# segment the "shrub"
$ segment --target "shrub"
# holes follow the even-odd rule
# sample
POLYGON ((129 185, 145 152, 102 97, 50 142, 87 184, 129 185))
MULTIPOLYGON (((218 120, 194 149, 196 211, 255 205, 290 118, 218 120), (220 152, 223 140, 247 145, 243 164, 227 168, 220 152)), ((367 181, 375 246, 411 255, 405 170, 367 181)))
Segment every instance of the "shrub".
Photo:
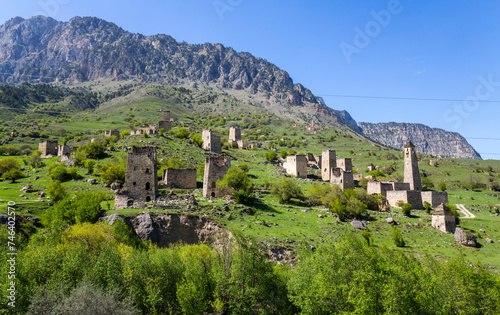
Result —
POLYGON ((175 132, 175 136, 178 138, 183 139, 187 139, 189 137, 190 133, 188 129, 184 127, 181 127, 175 132))
POLYGON ((247 163, 241 163, 238 165, 238 169, 239 168, 245 172, 248 172, 249 171, 249 167, 247 163))
POLYGON ((412 205, 408 203, 404 203, 402 207, 401 207, 403 215, 408 216, 410 216, 411 215, 412 205))
POLYGON ((231 167, 228 171, 226 175, 216 184, 221 190, 230 191, 236 203, 249 203, 254 200, 253 189, 249 177, 245 171, 238 167, 231 167))
POLYGON ((41 151, 34 151, 30 156, 25 159, 25 163, 28 165, 29 165, 34 168, 37 168, 43 166, 44 164, 41 157, 41 151))
POLYGON ((398 247, 404 247, 406 244, 403 238, 401 230, 399 228, 392 226, 391 229, 390 234, 393 240, 394 244, 398 247))
POLYGON ((51 165, 50 165, 48 169, 50 178, 53 180, 57 180, 63 182, 69 179, 70 177, 67 170, 66 166, 62 163, 55 163, 51 165))
POLYGON ((292 198, 303 200, 304 196, 301 189, 296 182, 289 178, 286 178, 271 186, 271 193, 278 198, 279 203, 290 203, 292 198))
POLYGON ((424 201, 423 205, 425 210, 427 214, 430 214, 432 209, 432 207, 430 203, 426 201, 424 201))
POLYGON ((272 150, 268 150, 265 154, 265 157, 268 161, 272 163, 272 162, 276 161, 277 157, 277 155, 276 151, 272 150))
POLYGON ((103 181, 107 184, 110 184, 114 182, 124 183, 126 168, 125 159, 117 163, 104 163, 96 165, 95 170, 96 175, 100 176, 103 181))
POLYGON ((442 182, 441 182, 437 185, 437 189, 440 191, 445 191, 447 190, 447 186, 446 183, 442 182))
POLYGON ((53 180, 47 187, 47 193, 50 198, 53 202, 57 202, 65 198, 66 194, 64 187, 61 183, 61 182, 57 180, 53 180))
POLYGON ((379 177, 384 177, 387 175, 385 174, 379 170, 374 170, 368 173, 368 175, 370 175, 374 176, 378 178, 379 177))
POLYGON ((287 157, 288 155, 288 154, 287 150, 283 149, 284 150, 281 150, 279 154, 282 159, 283 157, 283 159, 287 157))
POLYGON ((307 203, 313 206, 316 206, 321 205, 325 203, 325 196, 327 196, 332 190, 332 189, 329 185, 321 184, 316 184, 314 185, 306 191, 306 197, 307 203))

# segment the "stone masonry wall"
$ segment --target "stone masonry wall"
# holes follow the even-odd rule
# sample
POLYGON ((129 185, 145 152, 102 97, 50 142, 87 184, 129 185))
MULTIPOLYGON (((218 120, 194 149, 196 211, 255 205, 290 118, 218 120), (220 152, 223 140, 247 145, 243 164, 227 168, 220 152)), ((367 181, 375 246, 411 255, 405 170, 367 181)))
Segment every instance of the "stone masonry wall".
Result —
POLYGON ((422 202, 426 201, 430 203, 433 209, 441 204, 447 204, 448 202, 448 196, 447 192, 426 191, 421 192, 422 198, 422 202))
POLYGON ((229 137, 228 142, 230 143, 235 142, 239 142, 237 141, 241 140, 241 129, 236 127, 230 127, 229 132, 229 137))
POLYGON ((288 174, 292 175, 298 178, 307 178, 307 160, 306 155, 291 155, 287 156, 287 161, 285 164, 285 170, 286 168, 288 174))
POLYGON ((207 156, 205 160, 204 180, 203 185, 203 197, 208 198, 216 198, 223 197, 223 192, 217 187, 216 183, 223 178, 226 174, 231 165, 229 156, 224 155, 212 156, 207 156))
POLYGON ((39 143, 39 149, 42 153, 40 158, 44 158, 58 155, 58 143, 59 142, 55 141, 46 140, 46 141, 39 143))
POLYGON ((196 169, 177 169, 169 168, 164 170, 163 175, 163 180, 167 188, 191 189, 195 189, 197 187, 196 174, 196 169))
POLYGON ((219 153, 219 155, 222 151, 221 147, 220 136, 208 129, 203 129, 202 133, 203 145, 203 149, 215 153, 219 153))
POLYGON ((322 153, 321 167, 322 173, 322 180, 325 181, 330 181, 330 177, 332 169, 336 167, 336 154, 335 150, 323 150, 322 153))
POLYGON ((155 201, 158 193, 156 156, 156 147, 132 147, 132 152, 127 155, 127 163, 124 187, 123 189, 127 195, 135 200, 146 202, 155 201))

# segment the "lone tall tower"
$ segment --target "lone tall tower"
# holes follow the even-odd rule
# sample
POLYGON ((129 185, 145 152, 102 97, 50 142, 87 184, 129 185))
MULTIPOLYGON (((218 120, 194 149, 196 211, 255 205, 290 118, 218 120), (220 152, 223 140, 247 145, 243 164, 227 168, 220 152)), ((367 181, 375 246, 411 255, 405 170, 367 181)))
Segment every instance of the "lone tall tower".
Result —
POLYGON ((322 153, 321 167, 322 171, 322 180, 325 181, 330 181, 330 178, 332 169, 336 168, 336 154, 335 150, 323 150, 322 153))
POLYGON ((404 148, 404 182, 410 184, 410 190, 414 190, 421 191, 422 189, 421 181, 416 153, 415 152, 415 147, 411 141, 408 141, 404 148))

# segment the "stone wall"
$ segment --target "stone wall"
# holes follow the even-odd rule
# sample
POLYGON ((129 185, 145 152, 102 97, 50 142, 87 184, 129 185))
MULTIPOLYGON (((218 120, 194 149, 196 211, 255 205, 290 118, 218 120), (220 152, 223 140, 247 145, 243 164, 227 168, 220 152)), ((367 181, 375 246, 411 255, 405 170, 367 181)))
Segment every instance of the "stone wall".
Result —
POLYGON ((448 196, 447 192, 426 191, 424 191, 420 194, 422 194, 422 202, 426 201, 430 203, 433 209, 441 204, 447 204, 448 202, 448 196))
POLYGON ((156 157, 156 147, 138 147, 132 146, 132 152, 127 154, 127 161, 124 188, 116 195, 122 195, 119 200, 126 199, 131 199, 135 202, 150 202, 156 200, 156 196, 158 195, 157 172, 156 157))
POLYGON ((207 156, 205 160, 204 180, 203 185, 203 196, 206 198, 216 198, 223 197, 223 192, 217 187, 216 183, 223 178, 226 174, 231 165, 229 156, 224 154, 216 156, 207 156))
POLYGON ((105 137, 109 137, 113 136, 117 138, 115 139, 118 140, 120 139, 120 134, 119 130, 106 130, 105 133, 105 137))
POLYGON ((202 149, 215 153, 219 153, 219 155, 222 151, 221 146, 220 136, 217 134, 208 129, 203 129, 202 133, 203 145, 202 149))
POLYGON ((228 143, 237 142, 241 140, 241 129, 236 127, 230 127, 229 132, 229 136, 228 143))
POLYGON ((330 176, 333 168, 336 168, 336 154, 335 150, 323 150, 322 153, 321 167, 322 173, 322 180, 325 181, 330 181, 330 176))
POLYGON ((350 158, 345 158, 341 159, 337 159, 336 163, 336 167, 339 168, 343 169, 346 172, 352 172, 352 159, 350 158))
POLYGON ((158 132, 160 129, 164 129, 165 133, 168 133, 171 128, 171 122, 170 120, 166 121, 162 120, 163 121, 159 121, 158 126, 158 132))
POLYGON ((169 168, 164 170, 163 175, 163 181, 167 188, 191 189, 195 189, 197 187, 196 174, 196 169, 177 169, 169 168))
POLYGON ((46 140, 46 141, 39 143, 39 147, 38 150, 42 151, 41 158, 47 158, 55 156, 59 155, 58 154, 58 142, 56 141, 46 140))
POLYGON ((388 201, 390 205, 395 207, 398 201, 402 201, 405 203, 409 203, 411 204, 413 209, 423 209, 423 205, 421 192, 419 191, 407 191, 402 190, 398 191, 387 191, 387 195, 386 196, 388 201))
POLYGON ((353 174, 352 172, 345 172, 343 169, 339 168, 333 168, 330 177, 330 184, 339 186, 342 190, 349 189, 354 189, 355 187, 354 183, 353 174))
POLYGON ((410 190, 422 190, 421 180, 419 170, 417 157, 415 151, 415 146, 410 142, 408 142, 403 150, 404 152, 404 182, 410 184, 410 190))
POLYGON ((432 215, 432 221, 431 223, 432 227, 433 227, 446 233, 454 233, 456 228, 455 216, 439 215, 432 215))
POLYGON ((287 156, 287 161, 284 166, 288 174, 292 175, 298 178, 307 178, 307 160, 306 155, 291 155, 287 156))

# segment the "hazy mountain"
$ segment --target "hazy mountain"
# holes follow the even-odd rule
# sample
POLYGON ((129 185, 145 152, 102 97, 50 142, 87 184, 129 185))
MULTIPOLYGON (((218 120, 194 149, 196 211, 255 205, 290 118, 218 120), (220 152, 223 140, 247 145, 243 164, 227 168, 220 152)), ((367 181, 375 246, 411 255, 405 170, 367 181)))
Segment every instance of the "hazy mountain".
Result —
POLYGON ((467 141, 466 139, 459 134, 454 132, 448 132, 444 130, 436 128, 431 128, 421 124, 393 123, 375 123, 357 123, 364 135, 381 143, 401 150, 405 144, 410 140, 415 146, 417 151, 429 154, 440 155, 446 157, 452 157, 470 159, 481 159, 481 157, 467 141))

